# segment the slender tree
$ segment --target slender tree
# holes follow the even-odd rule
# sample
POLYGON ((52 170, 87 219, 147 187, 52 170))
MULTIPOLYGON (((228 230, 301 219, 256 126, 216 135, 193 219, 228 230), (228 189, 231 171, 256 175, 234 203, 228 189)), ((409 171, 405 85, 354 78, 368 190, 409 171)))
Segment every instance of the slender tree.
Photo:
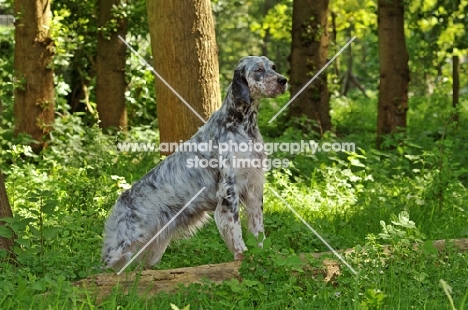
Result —
POLYGON ((406 117, 408 106, 408 86, 410 79, 408 63, 409 56, 406 45, 404 33, 404 0, 378 0, 378 34, 379 40, 378 47, 379 53, 380 75, 377 132, 377 147, 380 147, 384 135, 395 133, 400 128, 406 127, 406 117))
MULTIPOLYGON (((291 60, 291 72, 290 76, 291 94, 293 96, 326 64, 327 59, 329 39, 328 28, 328 0, 294 0, 293 5, 292 28, 291 60)), ((317 124, 316 130, 321 134, 326 131, 331 129, 331 124, 329 100, 329 94, 327 84, 327 76, 325 71, 300 95, 292 102, 289 114, 290 117, 299 117, 304 115, 309 119, 314 120, 317 124)))
POLYGON ((127 114, 125 102, 125 92, 127 84, 125 79, 126 46, 118 37, 119 35, 124 38, 127 31, 127 22, 125 18, 114 16, 114 9, 123 1, 119 0, 98 0, 98 26, 100 30, 98 34, 96 52, 96 99, 101 128, 125 128, 127 125, 127 114))
MULTIPOLYGON (((1 218, 13 217, 12 211, 9 202, 5 186, 2 172, 0 170, 0 218, 1 218)), ((0 237, 0 249, 3 249, 10 253, 10 257, 13 257, 12 250, 11 252, 11 248, 13 245, 14 239, 14 235, 12 234, 13 235, 9 238, 1 236, 0 237)), ((3 224, 0 220, 0 225, 4 225, 3 224)))
POLYGON ((35 151, 39 151, 43 146, 43 138, 50 130, 50 126, 54 119, 54 89, 52 63, 54 47, 50 34, 51 13, 49 0, 15 0, 15 38, 14 65, 16 82, 14 104, 15 128, 15 135, 22 133, 29 134, 36 142, 32 146, 35 151))
MULTIPOLYGON (((342 81, 342 93, 345 97, 349 90, 353 87, 357 88, 367 97, 364 87, 360 84, 353 72, 354 62, 353 48, 352 45, 349 45, 345 52, 347 60, 347 69, 344 73, 341 79, 342 81)), ((351 25, 347 30, 349 35, 348 39, 351 39, 354 27, 351 25)))
MULTIPOLYGON (((452 59, 452 79, 453 83, 452 88, 452 104, 453 108, 457 108, 459 101, 460 78, 460 67, 459 56, 453 54, 452 59)), ((455 112, 453 116, 453 120, 456 122, 460 121, 459 120, 459 113, 455 112)))
MULTIPOLYGON (((167 1, 159 0, 147 1, 147 8, 155 70, 190 104, 200 116, 206 120, 220 106, 219 73, 214 25, 211 8, 210 0, 196 0, 192 1, 180 0, 167 1)), ((161 142, 178 142, 189 139, 204 123, 157 77, 155 81, 157 97, 157 110, 161 142)))
MULTIPOLYGON (((268 45, 271 45, 271 37, 270 28, 267 28, 263 37, 262 48, 262 55, 268 57, 269 57, 269 52, 272 48, 268 45)), ((263 4, 263 17, 264 19, 267 15, 270 9, 272 9, 278 2, 278 0, 265 0, 263 4)))

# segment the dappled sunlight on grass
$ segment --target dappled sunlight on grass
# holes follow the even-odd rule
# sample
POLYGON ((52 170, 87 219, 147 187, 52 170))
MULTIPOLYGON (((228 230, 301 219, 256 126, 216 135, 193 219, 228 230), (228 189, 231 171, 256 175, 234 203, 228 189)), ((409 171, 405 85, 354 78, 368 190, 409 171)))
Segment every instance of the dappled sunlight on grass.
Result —
MULTIPOLYGON (((412 132, 404 139, 387 141, 396 148, 386 151, 376 151, 365 135, 355 131, 343 138, 329 133, 322 141, 334 142, 352 138, 358 147, 355 152, 299 152, 295 154, 276 151, 269 158, 289 158, 289 167, 268 171, 264 195, 264 221, 267 240, 263 250, 256 247, 256 241, 250 240, 248 260, 242 270, 245 282, 227 282, 219 286, 193 285, 174 295, 158 295, 157 304, 195 304, 195 299, 206 308, 214 298, 219 305, 238 305, 240 309, 259 303, 265 310, 269 307, 294 307, 308 309, 318 302, 331 308, 348 309, 357 298, 361 304, 376 305, 383 303, 409 305, 421 302, 417 295, 423 290, 425 298, 439 305, 447 305, 446 297, 438 285, 440 278, 451 283, 455 303, 459 304, 467 289, 467 256, 450 248, 446 254, 435 255, 429 248, 425 256, 406 247, 407 241, 419 234, 427 240, 468 237, 468 217, 465 202, 468 198, 463 140, 465 131, 448 128, 444 140, 415 140, 420 133, 412 132), (357 278, 345 268, 331 286, 309 276, 297 258, 300 253, 324 252, 329 250, 268 188, 273 189, 336 250, 355 247, 366 251, 347 258, 354 268, 361 270, 357 278), (415 225, 399 234, 390 228, 384 234, 395 233, 394 237, 382 238, 382 221, 392 226, 399 222, 393 217, 403 211, 407 212, 415 225), (392 243, 399 252, 382 263, 380 243, 392 243), (400 289, 409 282, 409 294, 400 289), (270 299, 271 294, 279 297, 277 301, 270 299), (400 301, 401 295, 410 296, 400 301)), ((45 308, 53 297, 56 305, 72 301, 86 307, 94 303, 92 294, 87 291, 85 299, 71 286, 72 282, 99 272, 103 222, 119 193, 157 164, 160 158, 151 152, 129 153, 116 151, 116 142, 126 138, 103 135, 97 127, 86 128, 78 117, 69 117, 60 122, 48 148, 38 157, 18 148, 7 153, 12 164, 6 169, 8 193, 16 216, 7 224, 18 236, 15 247, 19 267, 1 265, 0 281, 4 296, 15 297, 17 301, 0 300, 7 305, 29 304, 34 299, 17 296, 34 295, 45 308)), ((232 257, 212 220, 192 238, 178 240, 170 245, 156 269, 164 269, 232 261, 232 257)), ((269 128, 267 141, 294 142, 301 139, 315 139, 314 135, 290 129, 280 133, 277 128, 269 128)), ((115 292, 103 302, 104 308, 145 302, 135 292, 125 295, 115 292)), ((158 138, 158 134, 147 127, 135 127, 125 135, 136 141, 158 138)), ((246 231, 246 217, 242 215, 244 239, 252 239, 246 231)), ((342 118, 345 127, 356 131, 347 122, 358 120, 342 118)), ((307 263, 320 268, 322 260, 307 263)))

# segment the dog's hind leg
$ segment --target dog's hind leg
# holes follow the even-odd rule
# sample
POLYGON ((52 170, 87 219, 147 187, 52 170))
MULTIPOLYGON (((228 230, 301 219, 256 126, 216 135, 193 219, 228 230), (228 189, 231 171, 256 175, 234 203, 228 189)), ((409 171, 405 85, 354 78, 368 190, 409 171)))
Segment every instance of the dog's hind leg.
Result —
POLYGON ((153 266, 159 263, 169 244, 171 240, 171 234, 162 232, 154 241, 149 244, 146 250, 141 254, 143 258, 139 259, 144 263, 146 269, 150 269, 153 266))
POLYGON ((214 216, 218 229, 228 248, 234 255, 235 260, 243 260, 243 251, 247 250, 242 237, 241 225, 239 215, 239 195, 235 176, 232 169, 228 169, 222 172, 222 179, 218 186, 218 202, 214 216))

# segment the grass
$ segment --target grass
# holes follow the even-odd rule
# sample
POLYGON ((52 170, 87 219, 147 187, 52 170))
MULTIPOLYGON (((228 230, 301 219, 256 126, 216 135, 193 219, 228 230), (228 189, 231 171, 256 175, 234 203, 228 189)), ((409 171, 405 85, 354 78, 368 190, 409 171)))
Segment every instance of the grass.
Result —
MULTIPOLYGON (((253 238, 245 236, 250 249, 240 271, 244 280, 240 282, 234 279, 217 286, 196 284, 181 289, 175 294, 160 294, 156 296, 139 296, 137 290, 125 295, 117 291, 100 303, 96 303, 96 295, 73 286, 72 282, 99 272, 103 222, 122 188, 137 180, 159 162, 154 154, 132 154, 116 153, 115 146, 116 140, 150 141, 159 136, 149 128, 136 128, 125 137, 103 136, 98 129, 84 126, 79 117, 69 115, 57 121, 55 133, 48 149, 39 157, 28 152, 24 147, 16 146, 3 153, 3 169, 7 174, 8 193, 16 216, 6 224, 18 235, 15 247, 17 266, 0 263, 0 309, 7 309, 171 309, 171 304, 192 309, 465 309, 468 302, 468 253, 461 253, 449 245, 444 252, 438 253, 426 242, 421 251, 415 251, 410 245, 417 241, 421 242, 438 239, 468 237, 466 153, 467 130, 446 126, 443 115, 445 101, 419 99, 413 105, 420 113, 410 112, 408 135, 400 139, 389 139, 387 143, 396 147, 389 151, 378 151, 373 148, 375 127, 373 119, 376 98, 366 101, 346 99, 334 100, 333 113, 337 134, 324 137, 324 141, 353 141, 358 147, 356 153, 287 154, 279 152, 270 157, 290 158, 291 167, 268 172, 266 186, 275 190, 336 249, 354 248, 359 251, 346 259, 359 275, 342 266, 342 274, 329 283, 311 277, 298 258, 299 253, 321 252, 329 250, 309 230, 271 191, 265 190, 265 226, 267 238, 264 249, 255 248, 253 238), (381 244, 391 244, 394 254, 389 257, 383 255, 381 244), (444 140, 436 134, 445 129, 444 140), (437 105, 439 113, 434 115, 437 105)), ((193 238, 180 241, 168 248, 158 268, 163 269, 229 261, 233 258, 219 236, 215 225, 212 221, 193 238)), ((293 141, 316 138, 313 134, 297 131, 286 124, 279 128, 266 125, 284 98, 262 105, 261 117, 262 131, 267 141, 293 141)), ((310 260, 309 265, 320 266, 321 260, 310 260)), ((468 115, 464 107, 461 112, 462 121, 468 115)))

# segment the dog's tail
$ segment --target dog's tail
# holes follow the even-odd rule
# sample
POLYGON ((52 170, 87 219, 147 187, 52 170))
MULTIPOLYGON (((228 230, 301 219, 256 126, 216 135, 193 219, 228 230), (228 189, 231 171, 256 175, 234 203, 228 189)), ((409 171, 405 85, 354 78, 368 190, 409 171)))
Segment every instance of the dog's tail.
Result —
POLYGON ((104 237, 104 242, 102 250, 102 256, 103 268, 112 268, 116 269, 122 267, 131 259, 132 253, 129 251, 133 240, 131 233, 131 221, 128 221, 129 217, 128 210, 120 198, 119 198, 105 224, 104 237))
POLYGON ((138 256, 137 261, 144 261, 148 265, 153 265, 157 263, 162 256, 172 237, 176 224, 175 222, 159 233, 157 237, 149 244, 147 244, 170 218, 168 212, 163 212, 159 209, 145 205, 145 201, 135 201, 130 198, 130 192, 126 191, 120 196, 105 224, 104 237, 104 242, 102 250, 102 258, 103 268, 119 269, 125 266, 135 253, 144 246, 148 247, 138 256), (141 206, 137 208, 134 204, 141 206))
POLYGON ((117 201, 110 215, 105 224, 104 238, 104 242, 102 250, 102 256, 103 268, 111 268, 116 269, 123 268, 136 252, 145 247, 144 252, 140 254, 137 260, 142 261, 148 266, 154 265, 159 262, 167 247, 172 239, 183 238, 193 235, 209 218, 208 214, 204 211, 192 210, 187 210, 175 218, 178 208, 170 207, 159 201, 148 199, 139 199, 132 196, 131 189, 122 194, 117 201))

